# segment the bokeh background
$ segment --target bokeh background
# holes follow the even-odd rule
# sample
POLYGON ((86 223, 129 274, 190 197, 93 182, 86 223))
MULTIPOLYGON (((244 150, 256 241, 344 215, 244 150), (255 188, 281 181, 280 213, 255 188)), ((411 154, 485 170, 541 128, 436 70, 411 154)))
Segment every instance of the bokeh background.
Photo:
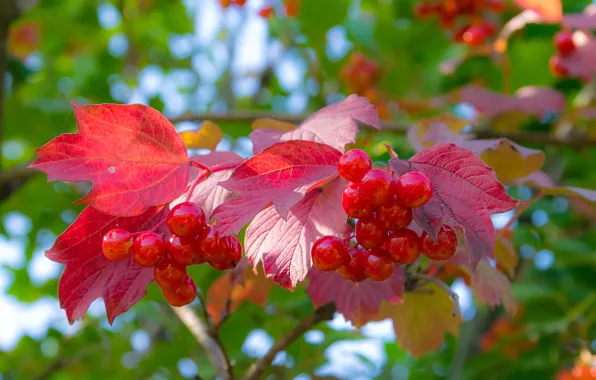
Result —
MULTIPOLYGON (((218 0, 18 1, 0 0, 0 14, 15 3, 23 10, 4 35, 7 43, 2 122, 2 168, 0 180, 0 379, 147 379, 210 378, 214 372, 198 344, 165 305, 154 283, 145 299, 109 326, 101 299, 93 303, 85 319, 69 325, 55 295, 62 267, 43 255, 83 208, 72 203, 88 189, 82 184, 46 183, 46 177, 23 169, 35 156, 34 149, 61 133, 76 131, 70 103, 146 103, 173 119, 184 117, 191 120, 175 124, 180 131, 196 129, 203 120, 214 120, 226 134, 215 149, 232 150, 247 158, 251 155, 251 117, 291 113, 297 119, 353 92, 358 71, 345 69, 361 59, 379 71, 361 93, 378 106, 383 119, 403 125, 447 111, 461 118, 472 118, 475 111, 467 104, 436 105, 433 99, 471 82, 499 91, 506 76, 508 93, 527 85, 551 86, 563 92, 569 104, 592 105, 591 84, 553 77, 547 62, 554 53, 552 37, 561 27, 557 25, 529 25, 511 37, 506 55, 511 64, 507 70, 489 54, 470 55, 467 47, 455 43, 436 20, 420 20, 413 14, 415 0, 294 0, 297 11, 288 17, 280 0, 247 0, 245 5, 223 8, 218 0), (258 13, 266 6, 273 6, 278 15, 267 19, 258 13)), ((513 321, 498 308, 492 311, 475 303, 462 277, 451 283, 459 294, 465 318, 460 341, 450 336, 442 350, 415 360, 398 347, 390 320, 370 323, 357 332, 340 314, 331 322, 319 326, 277 357, 269 374, 272 378, 415 379, 548 379, 590 356, 595 347, 596 305, 595 208, 588 202, 556 196, 538 200, 514 225, 513 246, 525 264, 522 279, 513 287, 524 312, 513 321)), ((273 287, 264 306, 248 302, 241 305, 224 326, 221 338, 241 370, 266 352, 273 342, 313 309, 303 287, 292 293, 273 287)), ((588 146, 577 149, 555 142, 551 144, 528 143, 547 152, 545 170, 559 183, 596 188, 596 150, 588 146)), ((575 133, 593 133, 590 120, 528 119, 513 115, 482 127, 513 134, 526 131, 551 135, 565 127, 575 133)), ((380 162, 388 159, 383 143, 389 142, 402 157, 414 153, 404 132, 389 131, 377 134, 364 133, 360 142, 380 162)), ((200 267, 192 275, 203 292, 222 274, 200 267)), ((522 10, 506 0, 505 11, 494 20, 499 27, 522 10)), ((564 1, 565 11, 580 12, 589 1, 564 1)), ((530 199, 532 190, 519 185, 510 190, 519 199, 530 199)), ((494 216, 495 227, 504 227, 512 214, 494 216)))

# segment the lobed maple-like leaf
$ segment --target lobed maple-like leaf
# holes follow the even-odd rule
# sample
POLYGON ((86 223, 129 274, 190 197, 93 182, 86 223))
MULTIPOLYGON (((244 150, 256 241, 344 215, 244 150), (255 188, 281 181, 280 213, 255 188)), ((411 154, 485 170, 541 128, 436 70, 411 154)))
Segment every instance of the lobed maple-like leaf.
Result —
POLYGON ((111 104, 83 106, 73 102, 74 113, 79 129, 78 134, 62 134, 37 150, 39 158, 29 166, 47 173, 49 181, 91 182, 93 186, 89 194, 77 203, 87 204, 106 214, 122 216, 135 216, 141 214, 151 207, 166 204, 181 194, 188 183, 189 162, 185 146, 171 123, 157 111, 144 105, 117 105, 111 104))
POLYGON ((116 262, 108 260, 102 253, 102 239, 105 233, 115 228, 122 228, 133 232, 150 229, 165 218, 165 207, 155 207, 138 216, 130 217, 121 217, 106 215, 88 206, 66 231, 58 237, 53 247, 46 252, 46 256, 51 260, 65 265, 65 269, 59 281, 58 294, 61 308, 65 310, 70 324, 83 317, 90 304, 100 296, 104 299, 108 320, 111 324, 118 315, 126 311, 146 294, 146 287, 153 279, 153 268, 142 268, 130 258, 116 262))
MULTIPOLYGON (((197 155, 191 157, 191 161, 197 162, 211 169, 223 165, 231 167, 228 169, 215 171, 197 185, 194 189, 189 201, 198 204, 209 218, 214 209, 226 201, 232 198, 232 193, 219 185, 219 183, 228 179, 232 174, 236 166, 242 163, 245 159, 233 152, 225 151, 227 152, 211 152, 205 155, 197 155)), ((192 166, 189 177, 189 183, 192 183, 203 171, 192 166)), ((189 189, 175 200, 170 203, 170 208, 186 200, 189 189)))
POLYGON ((562 4, 561 0, 515 0, 518 6, 524 9, 532 10, 533 11, 540 15, 541 19, 547 22, 555 23, 561 21, 563 15, 562 4))
POLYGON ((404 293, 404 275, 401 268, 396 268, 390 278, 381 282, 368 279, 358 284, 345 279, 337 272, 323 272, 313 268, 308 277, 309 281, 307 290, 316 308, 331 301, 335 302, 338 311, 358 329, 368 322, 382 319, 380 315, 381 305, 384 301, 388 303, 400 302, 404 293))
POLYGON ((513 316, 516 312, 518 305, 513 295, 510 281, 503 273, 492 267, 486 259, 482 259, 478 264, 472 278, 472 289, 474 293, 480 301, 494 307, 502 303, 507 311, 513 316))
POLYGON ((270 206, 258 213, 247 228, 245 238, 245 246, 246 256, 256 268, 259 262, 263 263, 265 274, 270 277, 281 286, 288 289, 294 289, 297 283, 305 278, 312 266, 311 249, 316 239, 325 235, 344 236, 348 233, 347 216, 341 205, 342 193, 347 181, 338 177, 323 187, 311 190, 302 201, 293 206, 285 220, 277 212, 274 207, 270 206))
POLYGON ((296 128, 288 131, 283 131, 279 126, 275 128, 258 128, 250 134, 253 145, 253 150, 255 154, 260 152, 269 146, 279 141, 300 140, 312 141, 327 144, 343 152, 346 144, 355 143, 358 130, 357 120, 380 130, 380 118, 375 108, 367 98, 356 95, 351 95, 342 101, 323 108, 309 117, 296 128))
POLYGON ((445 332, 457 337, 459 333, 459 327, 461 323, 461 314, 453 315, 456 309, 454 301, 446 291, 431 281, 415 292, 404 292, 402 303, 383 303, 381 310, 381 317, 392 319, 394 328, 400 347, 407 351, 413 356, 417 358, 430 351, 439 349, 444 341, 445 332))
POLYGON ((309 189, 322 185, 337 176, 337 164, 341 153, 331 146, 310 141, 293 140, 277 143, 239 165, 227 180, 220 182, 220 186, 236 194, 237 198, 229 200, 217 207, 212 216, 216 221, 216 226, 221 233, 236 233, 245 225, 252 220, 259 211, 272 203, 276 212, 286 219, 291 208, 301 200, 309 189))
POLYGON ((414 210, 414 220, 435 239, 441 226, 445 222, 463 227, 465 240, 476 262, 486 256, 492 257, 495 240, 495 230, 489 214, 509 211, 518 205, 518 201, 508 196, 504 187, 499 183, 493 170, 469 150, 450 143, 442 143, 422 150, 407 161, 394 158, 389 161, 390 165, 399 176, 410 171, 419 171, 427 175, 432 180, 433 194, 428 204, 414 210))

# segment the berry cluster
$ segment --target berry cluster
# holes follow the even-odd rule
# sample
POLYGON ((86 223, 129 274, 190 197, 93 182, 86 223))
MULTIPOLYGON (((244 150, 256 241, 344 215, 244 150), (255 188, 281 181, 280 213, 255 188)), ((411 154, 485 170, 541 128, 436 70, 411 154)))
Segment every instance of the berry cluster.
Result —
POLYGON ((384 119, 390 118, 391 114, 387 102, 382 95, 377 86, 380 76, 380 72, 379 65, 373 60, 358 52, 350 53, 347 65, 343 67, 340 73, 340 78, 350 93, 354 93, 368 98, 372 104, 376 106, 380 116, 384 119))
POLYGON ((549 65, 551 72, 557 77, 563 78, 569 76, 569 71, 563 63, 563 58, 569 57, 571 55, 576 51, 576 45, 573 39, 573 35, 571 31, 565 31, 558 32, 554 37, 554 44, 557 52, 558 53, 550 58, 549 65))
POLYGON ((123 260, 131 255, 134 261, 143 267, 154 267, 154 276, 166 299, 172 306, 181 306, 192 302, 196 296, 196 285, 187 273, 186 267, 207 262, 214 268, 220 270, 232 269, 240 261, 242 253, 242 245, 236 236, 219 236, 213 226, 207 225, 205 215, 202 209, 192 202, 184 202, 172 207, 166 219, 167 227, 172 234, 170 238, 166 241, 162 235, 151 231, 146 231, 135 234, 123 229, 113 229, 103 236, 102 249, 106 258, 113 261, 123 260))
POLYGON ((421 207, 429 201, 432 195, 432 182, 427 176, 419 172, 409 172, 398 178, 386 168, 373 169, 370 157, 362 150, 354 149, 342 154, 338 164, 339 175, 351 182, 345 187, 342 198, 342 206, 349 217, 355 220, 355 244, 352 244, 352 236, 346 239, 333 236, 324 236, 315 242, 311 251, 314 266, 323 271, 338 271, 344 278, 358 283, 368 278, 377 281, 383 281, 390 277, 396 265, 414 263, 422 253, 428 258, 434 260, 447 260, 455 253, 457 238, 455 231, 445 224, 440 230, 437 243, 424 231, 420 237, 412 230, 407 228, 412 221, 412 208, 421 207))
POLYGON ((502 0, 431 0, 433 1, 416 4, 415 15, 420 18, 424 18, 435 15, 439 18, 439 22, 442 28, 452 31, 454 41, 464 43, 469 46, 478 46, 483 44, 497 32, 497 27, 492 23, 485 21, 484 16, 488 13, 500 13, 505 9, 502 0))

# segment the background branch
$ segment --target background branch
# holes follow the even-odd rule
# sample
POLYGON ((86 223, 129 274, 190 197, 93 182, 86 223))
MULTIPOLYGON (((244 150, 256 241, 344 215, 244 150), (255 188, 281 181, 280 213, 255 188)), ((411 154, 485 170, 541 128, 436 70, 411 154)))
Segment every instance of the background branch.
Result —
POLYGON ((295 341, 319 322, 332 320, 337 308, 334 303, 328 303, 318 308, 310 315, 278 341, 273 346, 267 353, 267 354, 252 364, 245 375, 244 380, 257 380, 271 364, 275 358, 277 354, 287 348, 295 341))

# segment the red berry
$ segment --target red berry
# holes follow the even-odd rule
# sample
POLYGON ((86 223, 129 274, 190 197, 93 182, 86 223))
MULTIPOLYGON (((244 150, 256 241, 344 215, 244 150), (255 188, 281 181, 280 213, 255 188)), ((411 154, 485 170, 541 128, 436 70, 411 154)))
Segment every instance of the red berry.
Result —
POLYGON ((206 226, 203 230, 199 238, 199 248, 204 258, 208 261, 215 261, 220 259, 222 255, 219 244, 220 239, 219 234, 213 226, 206 226))
POLYGON ((417 260, 421 253, 421 243, 420 239, 416 233, 409 229, 402 229, 404 230, 396 231, 388 236, 385 247, 391 259, 398 264, 412 264, 417 260))
POLYGON ((411 208, 421 207, 429 201, 432 196, 432 182, 427 176, 420 172, 408 172, 403 175, 397 180, 396 191, 397 197, 399 202, 404 205, 411 208))
POLYGON ((102 250, 105 257, 112 261, 117 261, 122 260, 128 257, 130 253, 130 249, 133 243, 133 237, 129 231, 121 229, 114 229, 111 230, 103 236, 102 245, 102 250))
POLYGON ((167 217, 167 225, 170 231, 175 235, 181 237, 197 236, 202 230, 205 225, 205 215, 202 209, 195 204, 190 202, 184 202, 179 204, 178 204, 171 209, 167 217))
POLYGON ((549 65, 550 69, 554 76, 559 77, 566 77, 569 75, 569 71, 567 67, 564 65, 560 56, 552 56, 549 61, 549 65))
POLYGON ((571 32, 567 31, 561 31, 555 35, 554 39, 556 48, 558 52, 561 56, 567 56, 571 54, 576 50, 576 46, 573 40, 573 36, 571 32))
POLYGON ((180 283, 176 287, 168 288, 162 288, 162 292, 167 302, 171 305, 176 307, 180 307, 188 304, 194 301, 197 294, 197 290, 196 285, 190 276, 186 275, 180 283))
POLYGON ((464 32, 463 37, 463 41, 469 46, 478 46, 484 43, 488 35, 486 29, 481 25, 475 25, 470 27, 464 32))
POLYGON ((166 245, 162 237, 156 233, 152 232, 145 232, 136 236, 132 248, 132 255, 134 260, 140 265, 144 267, 150 267, 159 263, 166 255, 166 245))
POLYGON ((430 259, 438 261, 450 259, 454 255, 457 245, 457 237, 455 232, 449 225, 443 225, 438 234, 438 241, 436 244, 429 235, 424 231, 421 237, 422 247, 422 253, 430 259))
POLYGON ((372 217, 374 209, 369 200, 365 199, 360 194, 358 185, 353 183, 349 183, 345 188, 343 192, 342 199, 342 206, 347 215, 353 218, 361 218, 372 217))
POLYGON ((401 205, 398 201, 394 199, 389 203, 382 206, 377 209, 377 214, 379 219, 384 223, 385 227, 389 230, 399 230, 408 227, 412 221, 413 217, 411 208, 401 205))
POLYGON ((394 189, 392 176, 384 169, 372 169, 364 176, 358 187, 361 197, 370 200, 371 204, 375 206, 380 206, 384 204, 392 198, 394 189))
POLYGON ((157 283, 162 289, 167 288, 171 288, 176 286, 182 282, 187 274, 186 267, 177 263, 168 256, 154 268, 154 276, 157 283))
POLYGON ((392 275, 394 268, 394 264, 388 256, 388 253, 383 249, 374 249, 369 251, 369 254, 364 262, 364 269, 367 276, 371 279, 375 281, 383 281, 387 279, 392 275))
POLYGON ((369 249, 378 248, 384 243, 387 236, 387 231, 381 221, 377 219, 359 219, 356 224, 355 235, 358 242, 362 247, 369 249))
POLYGON ((261 8, 258 13, 260 16, 266 19, 268 19, 274 16, 275 12, 274 8, 270 6, 266 6, 262 8, 261 8))
POLYGON ((242 254, 242 247, 241 243, 237 237, 229 235, 221 238, 219 242, 220 250, 223 256, 223 259, 231 262, 233 267, 241 260, 242 254))
POLYGON ((491 36, 494 35, 497 31, 497 27, 495 24, 488 22, 486 22, 481 25, 485 32, 486 37, 487 36, 491 36))
POLYGON ((186 266, 191 265, 195 262, 197 253, 201 254, 200 253, 197 237, 179 237, 174 235, 170 237, 167 246, 167 251, 169 256, 175 261, 182 265, 186 266))
POLYGON ((372 166, 371 160, 367 153, 359 149, 353 149, 344 153, 339 159, 338 168, 339 174, 345 179, 351 182, 358 182, 371 170, 372 166))
POLYGON ((311 252, 314 266, 321 271, 334 271, 338 269, 349 260, 348 249, 343 240, 335 236, 324 236, 315 241, 312 247, 311 252))
POLYGON ((338 269, 338 271, 343 278, 355 282, 359 282, 364 281, 367 277, 364 268, 364 262, 368 256, 368 252, 361 248, 352 248, 348 250, 349 261, 338 269))

